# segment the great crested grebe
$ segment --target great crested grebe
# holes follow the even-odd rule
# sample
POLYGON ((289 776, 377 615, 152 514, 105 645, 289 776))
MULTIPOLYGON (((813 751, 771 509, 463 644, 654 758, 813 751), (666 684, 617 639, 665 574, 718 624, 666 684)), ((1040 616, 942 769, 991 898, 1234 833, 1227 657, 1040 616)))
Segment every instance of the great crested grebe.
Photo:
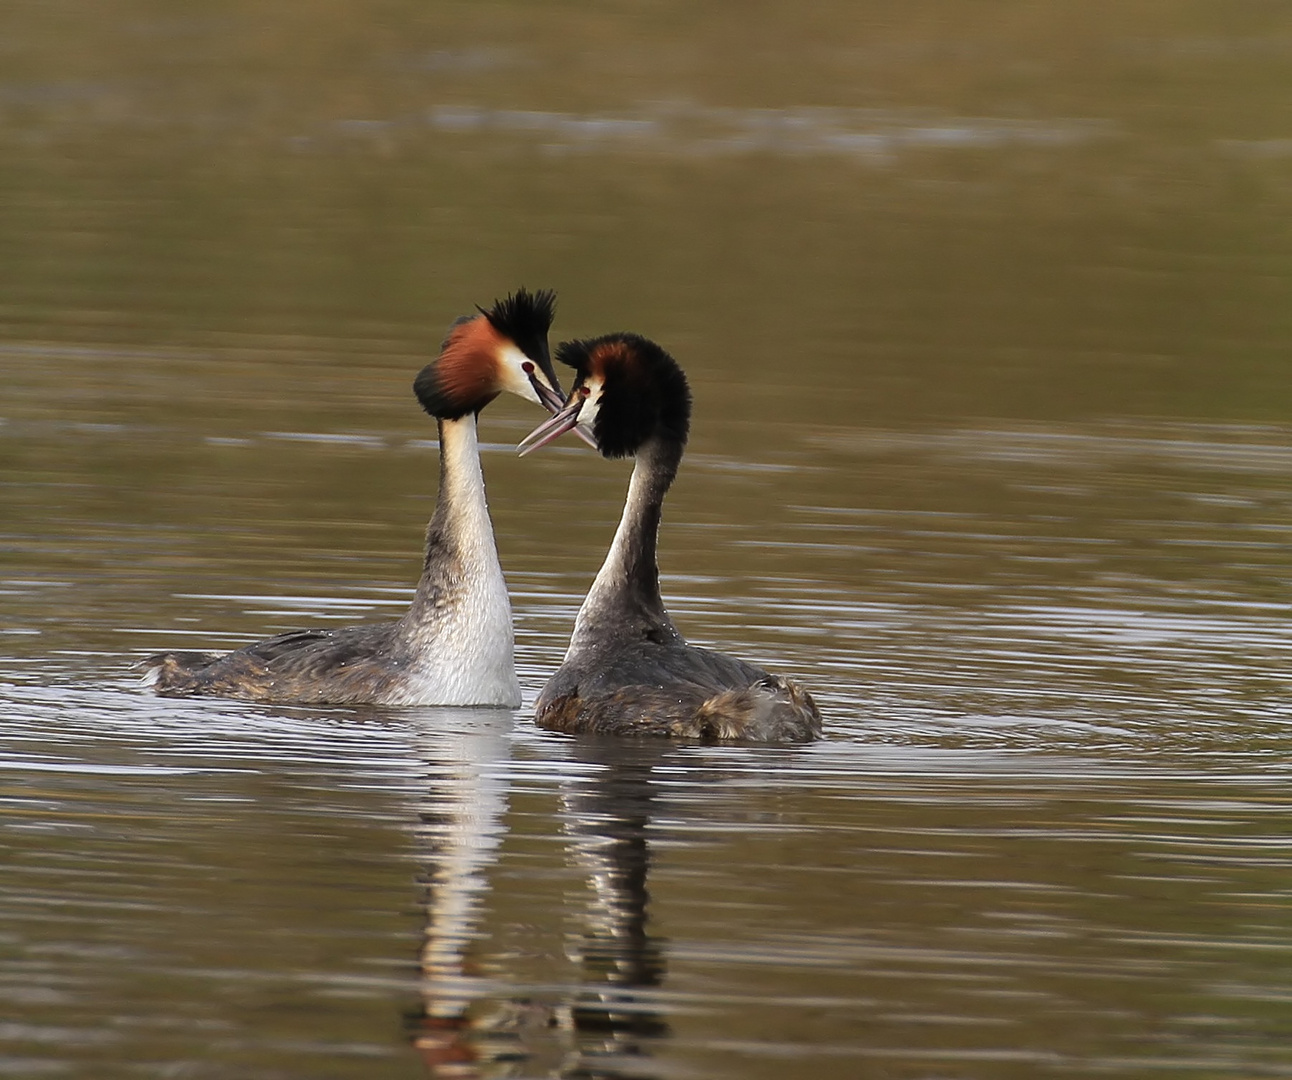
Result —
POLYGON ((566 406, 521 442, 522 455, 547 444, 572 427, 590 428, 603 457, 635 459, 624 510, 609 552, 579 611, 565 659, 536 702, 537 723, 547 729, 571 733, 674 736, 714 741, 802 742, 821 736, 821 717, 810 693, 796 684, 726 654, 689 645, 671 622, 660 596, 656 548, 663 500, 678 470, 689 429, 691 398, 685 376, 673 358, 654 342, 633 334, 619 333, 560 344, 556 357, 578 372, 566 406))
POLYGON ((440 481, 437 505, 426 530, 424 567, 409 610, 399 620, 333 629, 309 629, 280 634, 229 653, 165 652, 146 658, 144 682, 165 696, 214 696, 277 703, 520 706, 521 692, 514 665, 511 611, 488 510, 477 441, 477 414, 504 389, 556 412, 563 400, 548 350, 547 335, 554 313, 554 293, 519 291, 477 315, 454 322, 437 358, 416 376, 413 390, 425 410, 438 421, 440 481))

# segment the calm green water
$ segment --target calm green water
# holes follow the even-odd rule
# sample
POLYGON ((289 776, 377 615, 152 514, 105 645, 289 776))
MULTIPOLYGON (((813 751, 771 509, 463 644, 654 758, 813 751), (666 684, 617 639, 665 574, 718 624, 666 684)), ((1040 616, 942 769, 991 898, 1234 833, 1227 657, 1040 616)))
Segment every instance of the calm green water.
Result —
MULTIPOLYGON (((1292 482, 1292 17, 1278 4, 673 5, 208 5, 199 12, 146 0, 14 7, 0 47, 0 1076, 260 1078, 947 1078, 1292 1076, 1292 482), (637 746, 557 739, 510 711, 305 709, 159 700, 137 687, 130 664, 158 647, 229 647, 294 626, 387 617, 409 599, 438 471, 433 430, 409 390, 451 318, 522 284, 560 290, 556 337, 635 329, 666 344, 692 376, 696 426, 661 539, 665 595, 684 633, 803 679, 824 707, 829 739, 798 750, 637 746)), ((618 516, 627 473, 572 442, 519 462, 511 448, 541 416, 502 400, 481 421, 491 507, 513 599, 527 701, 554 668, 618 516)))

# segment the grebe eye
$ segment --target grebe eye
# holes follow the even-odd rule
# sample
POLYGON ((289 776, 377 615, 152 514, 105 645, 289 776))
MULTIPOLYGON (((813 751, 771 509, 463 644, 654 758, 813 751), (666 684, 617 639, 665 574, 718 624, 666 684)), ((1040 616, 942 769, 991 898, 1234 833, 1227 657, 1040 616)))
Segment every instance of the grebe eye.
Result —
POLYGON ((586 398, 590 395, 591 391, 589 387, 585 385, 579 386, 579 392, 581 396, 586 398))
POLYGON ((533 363, 525 360, 522 364, 522 371, 526 374, 532 374, 535 368, 533 363))

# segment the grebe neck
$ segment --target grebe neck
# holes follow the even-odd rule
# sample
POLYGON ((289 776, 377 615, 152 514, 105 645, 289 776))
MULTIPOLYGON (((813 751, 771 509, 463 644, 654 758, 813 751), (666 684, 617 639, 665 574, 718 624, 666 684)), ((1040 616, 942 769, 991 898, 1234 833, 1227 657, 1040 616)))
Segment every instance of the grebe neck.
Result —
POLYGON ((666 613, 660 593, 657 557, 657 542, 664 498, 677 473, 684 449, 680 441, 653 436, 637 450, 624 509, 613 542, 578 614, 570 646, 570 653, 587 646, 645 638, 659 642, 684 641, 666 613))
MULTIPOLYGON (((437 505, 427 527, 423 571, 410 614, 415 618, 431 614, 431 609, 441 609, 457 593, 464 578, 469 582, 480 570, 498 568, 498 555, 487 503, 478 444, 476 415, 469 414, 456 420, 439 419, 440 476, 437 505)), ((500 580, 501 572, 493 571, 500 580)))
POLYGON ((440 421, 440 487, 436 508, 427 528, 424 568, 411 606, 399 625, 408 671, 409 702, 448 701, 460 704, 519 706, 522 696, 515 672, 511 610, 490 521, 479 454, 474 414, 457 419, 440 421))
POLYGON ((496 546, 487 504, 477 433, 477 416, 469 414, 456 420, 438 420, 440 447, 440 485, 437 506, 429 528, 441 528, 449 532, 459 550, 473 549, 480 554, 496 557, 496 546))

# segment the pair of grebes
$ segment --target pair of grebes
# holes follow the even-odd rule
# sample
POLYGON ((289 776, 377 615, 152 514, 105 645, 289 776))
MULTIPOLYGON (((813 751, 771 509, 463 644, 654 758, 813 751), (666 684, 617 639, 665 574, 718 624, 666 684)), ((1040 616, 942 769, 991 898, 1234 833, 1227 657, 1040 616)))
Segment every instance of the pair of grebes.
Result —
POLYGON ((578 613, 565 659, 537 699, 536 720, 543 728, 572 734, 653 735, 707 741, 802 742, 821 735, 820 714, 807 690, 732 656, 687 644, 666 613, 659 589, 656 549, 663 500, 678 470, 689 429, 692 396, 681 368, 660 345, 632 333, 617 333, 559 344, 555 357, 576 371, 572 392, 563 397, 546 342, 554 311, 554 293, 521 291, 453 324, 437 358, 417 375, 413 388, 423 408, 439 422, 440 484, 437 506, 427 528, 424 568, 409 610, 397 621, 284 633, 225 654, 174 650, 145 659, 146 681, 166 696, 213 696, 274 703, 333 704, 520 706, 522 696, 514 665, 511 610, 489 518, 477 439, 477 414, 504 390, 543 406, 553 415, 519 444, 523 455, 572 430, 608 458, 635 457, 624 511, 608 553, 578 613))

